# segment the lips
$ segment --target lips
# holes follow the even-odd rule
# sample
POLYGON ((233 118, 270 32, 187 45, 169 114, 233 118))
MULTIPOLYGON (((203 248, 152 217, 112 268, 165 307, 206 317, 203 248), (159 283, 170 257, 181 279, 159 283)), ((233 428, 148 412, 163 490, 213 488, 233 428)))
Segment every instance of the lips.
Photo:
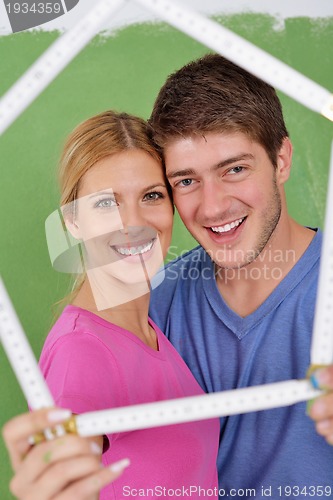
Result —
POLYGON ((112 245, 112 248, 118 253, 123 256, 128 256, 141 255, 146 253, 150 251, 154 244, 155 240, 155 238, 147 242, 131 242, 126 243, 126 245, 123 244, 119 245, 112 245))

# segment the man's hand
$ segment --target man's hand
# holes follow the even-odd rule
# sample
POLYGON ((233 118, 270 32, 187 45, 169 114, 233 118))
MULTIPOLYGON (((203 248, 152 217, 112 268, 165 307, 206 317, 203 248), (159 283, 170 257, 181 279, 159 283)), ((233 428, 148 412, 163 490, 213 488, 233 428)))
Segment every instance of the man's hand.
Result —
POLYGON ((329 444, 333 445, 333 365, 329 366, 330 367, 320 369, 314 372, 311 377, 311 380, 314 386, 321 389, 332 391, 315 399, 308 411, 309 415, 315 422, 317 432, 324 437, 329 444))

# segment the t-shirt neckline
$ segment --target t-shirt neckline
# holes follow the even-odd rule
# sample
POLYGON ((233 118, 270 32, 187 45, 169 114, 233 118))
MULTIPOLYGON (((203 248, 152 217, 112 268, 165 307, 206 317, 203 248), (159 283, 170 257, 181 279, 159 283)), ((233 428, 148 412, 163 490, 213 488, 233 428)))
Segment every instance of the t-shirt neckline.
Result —
POLYGON ((322 240, 322 233, 318 229, 312 240, 304 253, 289 272, 267 298, 255 311, 244 317, 240 316, 227 305, 220 293, 215 278, 214 264, 211 260, 210 267, 210 279, 203 280, 203 288, 207 299, 216 314, 238 338, 242 338, 251 329, 280 304, 284 299, 303 279, 313 267, 319 259, 322 240))
POLYGON ((164 336, 157 325, 154 323, 150 317, 148 317, 148 321, 149 325, 153 328, 156 334, 158 346, 158 350, 153 349, 146 344, 138 337, 132 332, 114 323, 112 323, 90 311, 79 306, 71 304, 69 304, 64 307, 63 314, 69 313, 70 314, 78 314, 84 316, 108 329, 115 331, 120 334, 125 335, 128 339, 132 341, 138 345, 147 352, 152 355, 159 358, 164 358, 164 351, 163 344, 164 336))

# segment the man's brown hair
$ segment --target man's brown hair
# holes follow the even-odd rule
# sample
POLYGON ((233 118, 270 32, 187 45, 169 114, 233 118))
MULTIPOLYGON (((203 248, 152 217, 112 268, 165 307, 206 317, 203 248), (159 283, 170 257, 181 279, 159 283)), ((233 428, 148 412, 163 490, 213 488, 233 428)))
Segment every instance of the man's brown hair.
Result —
POLYGON ((241 132, 264 147, 274 166, 276 165, 277 154, 282 144, 283 140, 288 134, 284 121, 281 105, 274 88, 218 54, 210 54, 188 64, 168 77, 166 82, 158 94, 149 122, 152 126, 156 143, 163 149, 168 143, 177 138, 198 135, 203 136, 207 133, 226 133, 241 132))

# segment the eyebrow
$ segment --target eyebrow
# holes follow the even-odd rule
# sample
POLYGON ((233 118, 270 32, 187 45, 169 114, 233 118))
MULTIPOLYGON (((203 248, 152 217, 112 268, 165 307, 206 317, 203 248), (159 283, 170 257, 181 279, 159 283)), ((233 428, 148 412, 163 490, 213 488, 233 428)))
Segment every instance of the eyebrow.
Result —
MULTIPOLYGON (((110 188, 110 190, 108 191, 100 191, 96 192, 89 196, 89 199, 92 199, 98 197, 102 195, 116 196, 119 194, 115 192, 110 188)), ((160 187, 167 189, 167 187, 166 185, 161 183, 156 183, 158 184, 153 184, 142 189, 141 193, 146 193, 144 192, 150 191, 155 188, 160 187)))
MULTIPOLYGON (((209 169, 214 171, 227 166, 234 163, 245 160, 253 160, 254 156, 251 154, 245 153, 247 154, 241 154, 234 157, 229 158, 220 162, 219 162, 211 167, 212 168, 209 169)), ((190 168, 191 169, 187 169, 177 170, 168 174, 167 175, 168 179, 170 179, 178 177, 183 177, 197 174, 195 170, 190 168)))
POLYGON ((166 189, 167 189, 167 186, 163 183, 156 183, 158 184, 154 184, 146 187, 142 190, 142 194, 144 192, 149 191, 158 187, 162 187, 166 189))
POLYGON ((107 195, 111 196, 110 195, 114 196, 115 193, 111 190, 112 191, 99 191, 94 193, 88 197, 90 199, 101 196, 102 195, 107 195))

